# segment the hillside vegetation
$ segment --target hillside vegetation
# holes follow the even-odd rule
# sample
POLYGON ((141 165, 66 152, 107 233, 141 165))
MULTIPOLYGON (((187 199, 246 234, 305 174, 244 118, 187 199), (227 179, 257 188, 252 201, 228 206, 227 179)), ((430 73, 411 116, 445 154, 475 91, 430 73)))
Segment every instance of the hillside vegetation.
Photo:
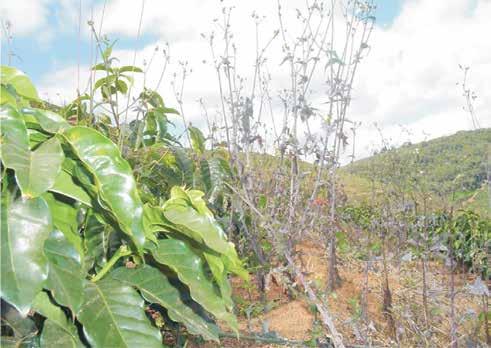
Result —
MULTIPOLYGON (((436 197, 439 204, 444 204, 453 199, 457 208, 471 208, 484 215, 490 215, 489 199, 486 181, 490 153, 491 135, 491 128, 468 131, 460 131, 455 134, 415 144, 406 144, 398 148, 385 148, 371 157, 359 160, 342 168, 343 183, 346 189, 348 197, 356 201, 365 200, 370 197, 370 180, 375 177, 382 169, 398 171, 407 179, 402 185, 406 184, 408 190, 417 188, 416 181, 424 178, 424 187, 436 197)), ((383 184, 382 180, 376 184, 383 184)))

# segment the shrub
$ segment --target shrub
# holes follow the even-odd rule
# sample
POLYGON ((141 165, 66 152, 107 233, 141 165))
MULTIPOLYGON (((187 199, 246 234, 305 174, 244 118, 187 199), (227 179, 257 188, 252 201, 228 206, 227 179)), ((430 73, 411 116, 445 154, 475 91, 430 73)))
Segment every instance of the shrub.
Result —
POLYGON ((174 186, 170 192, 170 198, 161 205, 143 204, 130 166, 110 139, 95 129, 85 126, 72 125, 59 114, 45 109, 28 77, 12 67, 1 67, 2 93, 0 102, 2 191, 1 222, 1 294, 3 311, 2 344, 54 346, 133 347, 155 347, 163 345, 158 326, 162 326, 161 315, 184 325, 190 333, 202 336, 206 339, 218 341, 218 329, 209 316, 225 322, 237 332, 228 274, 233 273, 248 278, 232 243, 227 241, 221 228, 206 205, 202 192, 174 186), (157 304, 148 311, 148 304, 157 304))

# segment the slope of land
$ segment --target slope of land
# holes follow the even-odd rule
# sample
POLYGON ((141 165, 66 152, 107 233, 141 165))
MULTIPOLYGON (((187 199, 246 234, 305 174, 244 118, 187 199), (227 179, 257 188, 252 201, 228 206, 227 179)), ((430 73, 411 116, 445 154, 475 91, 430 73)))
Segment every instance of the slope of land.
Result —
MULTIPOLYGON (((287 285, 281 279, 281 272, 273 269, 263 303, 254 284, 247 285, 239 279, 233 279, 234 299, 238 308, 240 332, 250 335, 241 339, 226 338, 222 340, 221 347, 279 347, 284 346, 315 347, 330 347, 321 343, 322 330, 314 309, 301 291, 290 291, 298 286, 295 282, 287 285), (255 334, 272 340, 267 343, 251 339, 255 334), (283 344, 273 343, 276 339, 287 339, 283 344)), ((354 253, 340 253, 340 274, 343 280, 341 287, 324 298, 346 345, 350 347, 361 347, 369 344, 379 347, 392 347, 397 345, 388 330, 388 326, 382 311, 383 283, 382 265, 380 260, 371 264, 368 276, 368 310, 367 317, 368 325, 362 319, 360 297, 363 290, 366 263, 354 257, 354 253)), ((413 261, 390 264, 388 275, 393 299, 393 312, 398 329, 398 338, 402 347, 418 347, 414 332, 422 323, 421 271, 418 262, 413 261)), ((449 315, 450 309, 445 285, 450 281, 448 271, 441 262, 433 261, 428 266, 428 289, 432 294, 430 300, 431 316, 428 324, 435 332, 427 338, 428 347, 449 347, 448 334, 450 327, 449 315)), ((304 270, 304 274, 313 286, 319 290, 324 287, 328 274, 326 252, 315 240, 306 240, 297 247, 297 262, 304 270)), ((473 276, 466 273, 456 273, 456 290, 462 294, 456 297, 456 312, 460 319, 480 312, 480 296, 470 296, 464 291, 466 284, 473 281, 473 276)), ((463 340, 472 346, 476 328, 471 321, 462 321, 459 330, 463 340)), ((191 343, 189 347, 201 347, 214 348, 219 346, 212 343, 191 343)))
POLYGON ((357 161, 342 168, 341 173, 343 186, 349 198, 358 201, 370 199, 371 180, 380 168, 387 168, 389 162, 400 170, 405 170, 404 174, 409 178, 423 177, 425 186, 432 193, 446 200, 454 199, 458 208, 470 208, 484 215, 490 216, 490 201, 487 180, 487 172, 491 170, 491 128, 471 131, 461 131, 451 135, 415 144, 406 144, 396 149, 386 149, 368 158, 357 161))
MULTIPOLYGON (((452 192, 456 208, 472 209, 484 216, 490 216, 487 174, 491 140, 491 128, 481 130, 459 132, 453 135, 415 144, 407 144, 397 149, 388 149, 370 157, 340 168, 341 190, 347 195, 349 203, 371 202, 373 195, 384 194, 383 185, 387 173, 373 173, 383 167, 390 172, 391 165, 396 166, 409 181, 407 191, 419 189, 410 179, 423 175, 425 187, 433 196, 448 200, 452 192)), ((360 230, 344 224, 348 248, 338 247, 339 272, 343 282, 332 294, 324 291, 328 275, 326 251, 318 236, 310 236, 296 246, 296 265, 302 269, 305 277, 325 302, 347 346, 358 347, 369 345, 384 347, 398 346, 382 310, 384 298, 384 279, 382 257, 375 257, 369 264, 365 261, 366 245, 359 242, 362 237, 360 230), (363 315, 361 306, 365 283, 367 294, 367 313, 363 315)), ((287 270, 282 264, 272 264, 267 279, 266 291, 263 298, 256 286, 256 275, 251 275, 254 281, 247 285, 238 278, 232 279, 233 292, 238 314, 240 331, 245 335, 240 341, 228 336, 222 339, 221 347, 268 347, 291 346, 329 347, 323 343, 321 324, 314 308, 308 301, 296 279, 289 278, 287 270), (254 339, 258 334, 263 341, 254 339), (283 343, 274 342, 285 339, 283 343)), ((427 347, 449 347, 450 317, 450 303, 448 295, 450 272, 442 259, 432 258, 426 265, 429 317, 426 323, 423 318, 422 279, 421 262, 413 258, 400 258, 389 248, 388 255, 388 280, 392 294, 392 310, 399 346, 410 347, 422 346, 417 337, 425 337, 427 347), (429 328, 427 333, 418 332, 423 326, 429 328)), ((485 340, 476 320, 468 320, 478 316, 481 310, 481 297, 468 294, 467 286, 474 282, 476 275, 468 272, 464 268, 455 271, 455 312, 459 320, 458 333, 462 344, 477 346, 476 339, 485 340)), ((276 157, 262 154, 254 154, 253 159, 262 176, 268 177, 272 175, 269 163, 278 164, 276 157)), ((218 347, 213 343, 192 342, 189 347, 218 347)), ((301 169, 307 172, 312 171, 312 165, 306 162, 300 162, 301 169)), ((395 179, 400 178, 400 172, 394 174, 395 179)))

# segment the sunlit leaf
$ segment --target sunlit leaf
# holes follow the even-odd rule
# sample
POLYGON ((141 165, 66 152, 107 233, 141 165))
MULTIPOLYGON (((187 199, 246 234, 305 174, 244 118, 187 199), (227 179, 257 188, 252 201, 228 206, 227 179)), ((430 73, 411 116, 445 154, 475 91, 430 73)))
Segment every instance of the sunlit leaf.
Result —
POLYGON ((136 72, 141 73, 144 71, 141 68, 133 66, 123 66, 119 68, 118 67, 118 71, 121 73, 126 72, 136 72))
POLYGON ((182 301, 180 291, 170 283, 166 276, 157 269, 147 265, 134 269, 130 269, 122 267, 116 269, 111 272, 111 277, 137 288, 148 302, 159 304, 167 309, 167 313, 172 320, 184 324, 190 333, 198 335, 202 335, 205 339, 218 341, 218 334, 216 326, 203 319, 182 301))
POLYGON ((72 175, 64 170, 62 170, 57 176, 53 185, 49 190, 65 196, 80 202, 90 207, 92 207, 91 198, 88 194, 79 184, 75 183, 74 178, 72 175))
POLYGON ((87 218, 84 231, 84 240, 83 240, 86 258, 83 262, 87 265, 84 267, 88 269, 95 265, 97 269, 103 267, 106 263, 109 250, 109 242, 110 234, 114 233, 114 229, 108 224, 105 224, 96 217, 96 215, 91 213, 87 218))
POLYGON ((198 128, 190 126, 188 129, 191 140, 191 145, 194 150, 198 155, 202 155, 204 153, 205 149, 205 138, 201 131, 198 128))
POLYGON ((29 140, 27 130, 24 122, 21 116, 16 110, 9 106, 2 106, 0 109, 1 131, 2 136, 1 143, 1 148, 2 160, 5 166, 14 170, 17 182, 24 196, 29 197, 37 197, 53 186, 55 180, 61 169, 61 165, 64 159, 64 154, 60 144, 57 138, 52 138, 44 142, 32 152, 29 148, 29 140))
POLYGON ((75 248, 80 256, 83 257, 84 253, 81 237, 78 228, 78 218, 79 208, 67 201, 63 200, 51 193, 46 193, 41 196, 45 199, 50 209, 54 227, 63 233, 68 242, 75 248))
POLYGON ((232 288, 229 282, 226 269, 221 257, 213 253, 208 252, 204 252, 203 255, 207 262, 214 278, 219 287, 222 299, 223 299, 224 303, 229 311, 233 311, 232 288))
POLYGON ((38 95, 36 90, 29 77, 19 70, 13 67, 2 65, 0 68, 0 80, 3 85, 9 85, 13 86, 18 94, 24 97, 31 99, 38 99, 38 95))
POLYGON ((128 90, 128 86, 127 85, 124 81, 120 80, 117 80, 116 82, 116 86, 118 91, 123 94, 126 94, 128 90))
POLYGON ((2 105, 0 108, 0 116, 1 142, 0 140, 1 158, 3 163, 6 167, 14 169, 19 166, 23 168, 29 167, 29 160, 30 154, 29 143, 29 139, 26 126, 24 120, 15 108, 9 105, 2 105))
POLYGON ((81 255, 69 241, 61 231, 54 230, 44 244, 44 251, 48 261, 49 271, 45 287, 51 290, 56 301, 60 304, 70 308, 73 312, 77 312, 82 303, 84 294, 83 287, 84 276, 81 263, 82 259, 81 255))
POLYGON ((58 114, 47 110, 36 109, 30 108, 23 108, 21 112, 27 123, 31 119, 38 123, 43 130, 50 133, 56 133, 70 127, 70 124, 62 117, 58 114))
POLYGON ((103 77, 96 81, 93 88, 95 90, 103 86, 110 86, 115 80, 116 82, 117 76, 115 75, 108 75, 110 76, 103 77))
POLYGON ((132 287, 113 279, 105 279, 96 283, 87 281, 85 285, 85 300, 77 316, 84 328, 84 332, 91 346, 96 348, 117 347, 126 348, 141 347, 149 348, 156 347, 162 347, 161 336, 158 329, 151 325, 144 311, 144 301, 132 287))
POLYGON ((138 194, 131 168, 128 163, 121 155, 116 145, 100 133, 92 129, 84 127, 73 127, 62 133, 64 137, 71 146, 75 154, 82 162, 86 168, 93 176, 98 192, 100 203, 114 218, 123 232, 130 236, 137 247, 143 246, 145 239, 143 228, 143 205, 138 194))
POLYGON ((177 226, 180 231, 190 237, 200 242, 204 242, 209 247, 219 253, 225 253, 229 247, 225 235, 209 211, 203 212, 198 211, 198 204, 205 204, 202 200, 197 198, 193 201, 185 190, 179 187, 173 187, 171 191, 171 198, 163 205, 164 216, 173 224, 177 226))
POLYGON ((77 329, 74 324, 70 322, 61 308, 52 303, 47 293, 41 291, 36 297, 33 303, 33 310, 34 310, 48 319, 44 322, 41 338, 41 347, 84 347, 79 338, 78 335, 77 329))
POLYGON ((2 198, 1 239, 1 297, 14 306, 23 316, 27 315, 34 297, 41 290, 48 273, 47 260, 42 247, 52 229, 52 223, 49 208, 45 201, 40 197, 27 200, 18 199, 9 205, 8 195, 3 194, 2 198))
POLYGON ((10 86, 4 86, 3 83, 0 87, 0 105, 8 104, 12 105, 16 105, 17 100, 16 99, 16 95, 15 91, 11 90, 14 88, 7 88, 10 86))
POLYGON ((204 262, 200 255, 196 252, 187 244, 181 240, 169 239, 159 240, 158 246, 151 252, 156 261, 169 267, 175 272, 180 280, 189 287, 192 298, 217 318, 226 322, 232 329, 237 330, 237 321, 233 313, 229 312, 225 302, 221 296, 217 292, 212 281, 206 273, 204 266, 204 262))

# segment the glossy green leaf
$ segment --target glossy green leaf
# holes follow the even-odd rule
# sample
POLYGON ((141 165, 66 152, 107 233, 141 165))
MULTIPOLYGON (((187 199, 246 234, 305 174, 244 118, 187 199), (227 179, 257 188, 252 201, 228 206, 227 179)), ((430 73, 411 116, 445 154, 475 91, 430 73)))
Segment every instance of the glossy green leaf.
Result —
POLYGON ((221 257, 213 253, 208 252, 204 252, 203 255, 206 260, 214 278, 219 287, 222 299, 223 299, 224 303, 229 311, 233 311, 232 288, 229 282, 226 269, 221 257))
POLYGON ((179 113, 176 109, 167 107, 165 106, 159 106, 161 107, 156 107, 156 109, 165 114, 172 114, 179 115, 179 113))
POLYGON ((182 184, 187 186, 192 187, 194 183, 194 170, 195 170, 193 161, 192 161, 184 150, 178 147, 171 147, 172 152, 175 158, 176 163, 181 172, 182 178, 182 184))
POLYGON ((151 325, 144 312, 144 301, 132 287, 112 279, 105 279, 96 283, 87 281, 85 287, 85 301, 77 316, 79 320, 83 325, 85 334, 91 346, 97 348, 116 347, 121 348, 146 347, 144 348, 162 347, 161 336, 158 329, 151 325))
POLYGON ((57 193, 73 199, 82 203, 90 207, 92 206, 91 199, 89 195, 79 184, 75 182, 74 178, 71 174, 64 170, 62 170, 58 175, 55 180, 55 182, 49 191, 57 193))
POLYGON ((173 225, 167 220, 163 214, 163 210, 157 206, 153 206, 149 204, 145 204, 144 209, 144 223, 145 229, 147 229, 153 233, 164 231, 172 231, 173 225))
POLYGON ((110 234, 114 232, 113 228, 109 225, 101 222, 94 214, 90 214, 87 219, 84 231, 84 247, 86 255, 86 260, 84 260, 87 269, 95 265, 97 268, 101 268, 106 264, 108 256, 110 234))
POLYGON ((143 206, 136 187, 131 168, 128 163, 121 155, 116 145, 100 133, 92 129, 84 127, 73 127, 62 133, 76 155, 93 176, 101 205, 113 216, 123 232, 130 236, 137 247, 143 246, 145 239, 143 228, 143 206))
POLYGON ((2 105, 0 108, 0 127, 1 131, 0 152, 2 161, 5 166, 14 170, 18 167, 24 168, 29 166, 29 156, 30 151, 29 146, 29 139, 27 129, 24 121, 22 117, 15 108, 9 105, 2 105))
POLYGON ((161 108, 155 108, 146 113, 145 119, 145 126, 143 134, 144 140, 145 145, 150 146, 156 143, 156 142, 160 142, 168 144, 173 143, 177 143, 176 139, 168 132, 168 127, 171 123, 168 119, 166 115, 161 111, 161 108))
POLYGON ((16 98, 16 94, 11 90, 2 84, 0 87, 0 105, 8 104, 12 105, 16 105, 17 101, 16 98))
POLYGON ((173 187, 171 191, 171 198, 164 205, 162 209, 164 217, 160 217, 155 211, 152 223, 167 230, 173 230, 208 246, 209 248, 222 255, 221 258, 227 271, 234 273, 248 281, 248 273, 243 267, 242 263, 237 254, 233 243, 227 242, 225 234, 202 198, 203 192, 196 190, 185 190, 179 187, 173 187))
POLYGON ((56 133, 72 126, 62 117, 58 114, 47 110, 36 109, 30 108, 23 108, 21 111, 27 123, 31 122, 31 123, 35 122, 45 131, 49 133, 56 133))
POLYGON ((30 156, 28 159, 28 168, 17 166, 14 168, 18 182, 24 196, 29 197, 36 197, 45 192, 53 186, 56 178, 60 172, 62 163, 64 159, 64 154, 58 139, 53 137, 40 145, 35 151, 30 152, 30 156))
POLYGON ((154 137, 157 133, 157 128, 156 115, 153 111, 149 111, 145 116, 145 125, 144 134, 147 135, 154 135, 154 137))
POLYGON ((118 67, 118 71, 121 73, 126 72, 136 72, 141 73, 144 71, 140 68, 135 66, 123 66, 119 68, 118 67))
POLYGON ((205 138, 201 131, 198 128, 191 126, 188 129, 191 140, 191 145, 195 152, 199 155, 203 154, 205 150, 205 138))
POLYGON ((109 76, 101 78, 98 80, 96 82, 93 89, 96 90, 101 87, 106 86, 106 87, 112 84, 117 79, 116 75, 109 75, 109 76))
POLYGON ((166 139, 171 140, 175 143, 175 139, 168 132, 168 124, 172 124, 168 119, 166 115, 160 112, 156 109, 154 112, 156 123, 158 126, 158 130, 159 137, 161 141, 165 141, 166 139))
POLYGON ((84 347, 78 336, 77 329, 73 323, 69 321, 62 309, 56 305, 52 303, 47 293, 45 292, 40 292, 36 297, 33 303, 33 310, 47 318, 44 323, 40 339, 42 347, 84 347))
POLYGON ((210 248, 219 253, 225 253, 230 247, 222 230, 214 219, 212 214, 206 207, 205 202, 196 196, 193 200, 188 193, 193 191, 186 191, 179 187, 173 187, 171 191, 171 198, 163 205, 164 216, 173 224, 177 226, 177 229, 187 236, 204 243, 210 248))
POLYGON ((244 267, 242 262, 238 256, 237 252, 233 243, 229 243, 229 248, 226 253, 221 256, 226 269, 230 272, 236 274, 244 280, 249 282, 249 275, 248 271, 244 267))
POLYGON ((28 131, 29 141, 29 147, 31 148, 35 148, 39 146, 42 143, 48 140, 51 136, 41 131, 35 129, 29 128, 28 127, 27 133, 28 131))
POLYGON ((208 161, 209 171, 209 191, 206 193, 212 203, 221 193, 222 193, 227 189, 225 184, 232 176, 231 170, 227 161, 221 158, 213 157, 208 161))
POLYGON ((1 242, 1 297, 17 308, 22 315, 26 315, 35 296, 41 290, 48 273, 47 260, 43 252, 42 246, 52 230, 52 223, 48 204, 41 198, 25 200, 18 199, 9 206, 7 194, 2 196, 1 242))
POLYGON ((110 99, 110 96, 114 94, 116 94, 117 90, 115 86, 111 86, 103 85, 101 88, 101 93, 103 98, 106 99, 110 99))
POLYGON ((61 170, 61 164, 64 158, 64 154, 58 139, 52 138, 44 142, 34 151, 29 151, 29 139, 26 127, 21 115, 16 110, 9 106, 2 106, 0 109, 1 131, 2 135, 1 144, 2 160, 6 167, 13 169, 19 186, 24 196, 29 197, 37 197, 47 190, 54 184, 56 177, 61 170))
POLYGON ((198 335, 202 335, 204 339, 217 341, 219 340, 216 326, 206 321, 196 313, 182 301, 180 291, 170 283, 166 276, 157 269, 147 265, 134 269, 130 269, 123 267, 117 268, 111 272, 111 277, 137 288, 148 302, 159 304, 167 309, 169 317, 174 321, 184 324, 190 333, 198 335))
POLYGON ((143 223, 147 239, 148 239, 156 243, 157 241, 155 234, 160 231, 162 231, 162 218, 163 214, 160 208, 151 206, 152 205, 146 204, 144 206, 144 212, 143 223))
POLYGON ((202 158, 199 163, 199 170, 200 172, 202 185, 204 189, 204 191, 208 193, 212 190, 212 186, 210 170, 209 161, 204 158, 202 158))
POLYGON ((205 271, 204 262, 200 255, 184 242, 180 240, 169 239, 159 240, 157 248, 151 251, 156 261, 169 267, 175 272, 180 280, 189 287, 190 291, 191 297, 208 311, 213 314, 216 318, 227 322, 230 327, 237 331, 237 321, 234 315, 227 310, 226 303, 216 290, 212 281, 205 271))
POLYGON ((32 99, 38 99, 38 95, 36 90, 34 86, 28 76, 21 71, 13 67, 1 65, 0 70, 0 80, 3 85, 9 85, 13 86, 18 94, 24 97, 32 99))
POLYGON ((126 94, 128 90, 128 85, 122 80, 117 80, 116 82, 116 86, 118 91, 123 94, 126 94))
POLYGON ((54 230, 44 244, 44 251, 48 261, 49 270, 46 282, 45 287, 51 290, 56 302, 69 308, 76 313, 82 304, 84 292, 83 289, 84 276, 81 263, 82 259, 80 254, 68 240, 62 232, 54 230))
POLYGON ((156 108, 157 107, 161 107, 164 105, 162 97, 155 91, 145 88, 144 89, 144 90, 140 95, 141 98, 147 102, 152 106, 156 108))
MULTIPOLYGON (((237 254, 234 244, 230 242, 226 242, 226 238, 224 233, 217 221, 214 218, 212 213, 208 208, 205 201, 203 199, 203 192, 196 190, 191 190, 185 191, 183 190, 177 195, 182 197, 183 193, 186 193, 193 207, 202 216, 208 218, 209 224, 205 225, 210 228, 203 231, 215 230, 216 235, 220 236, 221 240, 225 241, 226 245, 221 252, 222 256, 221 257, 226 269, 231 272, 237 274, 245 280, 248 281, 248 273, 243 267, 242 263, 237 254)), ((209 239, 211 234, 209 234, 204 237, 205 244, 216 251, 219 251, 211 246, 214 240, 209 239)))
POLYGON ((50 193, 44 193, 43 197, 47 203, 50 209, 53 223, 54 226, 63 233, 68 242, 74 247, 79 255, 83 258, 84 252, 82 241, 79 231, 78 224, 78 216, 79 208, 76 207, 68 202, 56 198, 54 194, 50 193))
MULTIPOLYGON (((82 343, 79 338, 75 336, 70 332, 68 332, 68 327, 63 327, 58 324, 52 320, 48 319, 44 322, 43 329, 40 340, 41 347, 81 347, 85 347, 82 343)), ((67 326, 73 324, 67 322, 67 326)), ((76 335, 76 332, 72 333, 76 335)))
POLYGON ((100 63, 92 67, 92 70, 96 70, 105 71, 113 72, 113 69, 105 64, 106 63, 100 63))

